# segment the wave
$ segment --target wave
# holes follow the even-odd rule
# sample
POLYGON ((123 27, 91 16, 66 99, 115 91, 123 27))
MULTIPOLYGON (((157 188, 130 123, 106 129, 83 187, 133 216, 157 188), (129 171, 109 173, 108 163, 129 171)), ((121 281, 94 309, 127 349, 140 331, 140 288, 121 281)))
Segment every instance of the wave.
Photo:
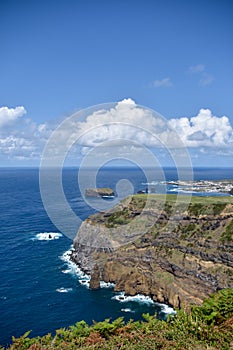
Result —
MULTIPOLYGON (((70 246, 72 247, 59 258, 67 264, 68 268, 63 270, 62 269, 62 273, 68 274, 69 273, 77 277, 79 283, 84 286, 88 288, 89 288, 90 280, 90 276, 84 273, 75 263, 70 260, 71 255, 73 251, 73 246, 70 246)), ((100 282, 100 288, 112 288, 116 285, 113 283, 101 281, 100 282)))
POLYGON ((63 287, 56 289, 57 292, 62 293, 67 293, 73 290, 72 288, 66 288, 63 287))
POLYGON ((88 280, 91 278, 81 270, 75 263, 70 260, 71 255, 73 251, 73 247, 71 245, 71 247, 68 251, 64 252, 60 259, 66 263, 68 267, 68 269, 64 270, 61 271, 64 273, 70 273, 78 277, 78 279, 83 280, 83 279, 88 280))
POLYGON ((134 313, 136 312, 129 308, 122 308, 121 311, 123 312, 130 313, 134 313))
POLYGON ((55 232, 42 232, 44 233, 39 233, 34 237, 34 241, 35 239, 38 240, 43 240, 48 241, 58 239, 63 236, 61 233, 55 232))
POLYGON ((157 181, 153 181, 149 182, 142 182, 141 185, 157 185, 160 183, 157 181))
POLYGON ((165 304, 156 303, 158 304, 156 305, 160 305, 158 306, 162 307, 162 312, 166 314, 172 314, 170 315, 175 314, 176 314, 176 311, 171 307, 165 304))
POLYGON ((115 284, 115 283, 106 282, 102 281, 100 281, 100 287, 103 288, 114 288, 115 284))
POLYGON ((75 263, 70 260, 71 255, 73 251, 73 246, 71 246, 71 247, 68 251, 64 252, 60 259, 66 263, 68 267, 69 268, 61 271, 64 273, 68 273, 76 277, 77 278, 79 283, 84 286, 88 288, 89 288, 90 276, 84 273, 75 263))
MULTIPOLYGON (((160 307, 161 308, 161 312, 165 314, 176 314, 176 312, 172 307, 162 303, 154 302, 149 296, 145 296, 141 294, 138 294, 134 296, 127 296, 126 297, 125 292, 121 292, 111 298, 113 299, 111 300, 116 300, 120 302, 120 303, 135 302, 142 304, 152 305, 156 305, 160 307)), ((135 312, 129 308, 124 308, 126 309, 121 309, 121 311, 126 312, 135 312)))
POLYGON ((112 296, 112 300, 116 300, 122 303, 133 302, 131 301, 136 302, 143 304, 152 305, 150 304, 155 304, 155 303, 149 296, 145 296, 141 294, 138 294, 134 296, 127 296, 126 297, 125 292, 121 292, 113 297, 112 296))
POLYGON ((62 273, 67 274, 67 273, 71 273, 73 271, 70 269, 65 269, 67 270, 62 270, 62 273))

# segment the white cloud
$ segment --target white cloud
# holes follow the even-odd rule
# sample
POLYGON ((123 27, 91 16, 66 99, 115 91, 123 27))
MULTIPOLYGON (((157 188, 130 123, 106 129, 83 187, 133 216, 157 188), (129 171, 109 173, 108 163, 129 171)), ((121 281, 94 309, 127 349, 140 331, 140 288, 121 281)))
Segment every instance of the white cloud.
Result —
POLYGON ((8 126, 14 123, 17 119, 27 113, 24 107, 23 106, 19 106, 15 108, 9 108, 5 106, 4 107, 0 107, 0 128, 8 126))
POLYGON ((199 64, 195 66, 190 66, 189 68, 189 72, 198 76, 199 78, 199 85, 202 86, 206 86, 211 84, 214 80, 214 79, 213 75, 206 72, 206 69, 204 64, 199 64))
POLYGON ((177 119, 171 119, 169 123, 178 133, 184 143, 188 147, 214 147, 218 148, 227 147, 229 148, 233 146, 233 130, 230 123, 229 119, 225 116, 219 117, 212 115, 211 110, 207 109, 201 109, 196 117, 189 118, 185 117, 177 119))
POLYGON ((0 107, 0 155, 1 159, 7 158, 8 159, 16 159, 20 160, 31 159, 39 159, 41 155, 44 146, 48 139, 51 132, 51 128, 46 123, 44 126, 38 125, 32 120, 24 116, 26 113, 26 109, 22 106, 14 108, 0 107))
MULTIPOLYGON (((8 158, 12 158, 10 157, 16 158, 20 157, 21 158, 34 158, 36 154, 36 147, 33 143, 33 141, 25 139, 25 138, 13 136, 10 136, 3 139, 0 139, 0 143, 1 153, 7 155, 8 158)), ((38 152, 37 155, 38 157, 38 152)))
POLYGON ((205 69, 205 65, 203 64, 197 64, 199 65, 191 66, 189 67, 189 71, 192 73, 196 73, 203 72, 205 69))
MULTIPOLYGON (((189 118, 185 117, 171 119, 167 121, 152 111, 139 106, 131 99, 125 99, 108 108, 103 108, 89 113, 81 120, 78 113, 76 119, 68 118, 66 125, 57 132, 55 147, 51 151, 51 155, 58 155, 64 152, 64 145, 72 146, 76 141, 75 147, 71 151, 71 155, 82 157, 95 147, 102 147, 104 151, 111 153, 115 149, 121 146, 124 153, 124 145, 128 145, 125 150, 140 154, 142 147, 151 149, 158 154, 161 149, 174 149, 183 146, 196 151, 190 153, 193 158, 196 154, 213 152, 217 155, 232 156, 233 152, 233 129, 227 116, 216 117, 209 109, 201 109, 197 115, 189 118)), ((35 123, 30 118, 23 116, 26 112, 24 107, 19 107, 12 109, 2 106, 1 110, 0 147, 0 159, 36 159, 40 160, 44 147, 52 132, 58 126, 51 122, 40 124, 35 123)))
POLYGON ((173 86, 173 84, 170 78, 169 77, 165 77, 167 78, 164 78, 160 80, 155 80, 153 83, 153 87, 169 87, 173 86))
POLYGON ((205 86, 209 85, 214 81, 214 77, 210 74, 208 74, 204 72, 199 82, 199 83, 201 86, 205 86))
POLYGON ((173 134, 173 145, 177 140, 177 136, 169 127, 166 120, 150 110, 137 106, 133 100, 129 99, 118 102, 114 108, 104 110, 100 110, 91 114, 87 117, 85 122, 78 123, 78 130, 73 133, 72 138, 77 140, 77 133, 80 135, 79 140, 79 144, 85 147, 95 147, 110 141, 113 147, 115 145, 116 140, 125 140, 134 142, 138 144, 138 146, 157 147, 165 143, 166 145, 171 144, 168 134, 173 134))

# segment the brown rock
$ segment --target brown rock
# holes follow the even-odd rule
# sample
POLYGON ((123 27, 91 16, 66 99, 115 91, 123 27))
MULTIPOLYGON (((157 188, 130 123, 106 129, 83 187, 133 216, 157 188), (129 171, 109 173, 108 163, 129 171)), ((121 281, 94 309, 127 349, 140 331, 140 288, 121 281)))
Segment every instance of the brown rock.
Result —
POLYGON ((93 269, 92 274, 91 272, 90 286, 89 284, 90 289, 95 290, 100 288, 100 271, 98 265, 96 264, 93 269))

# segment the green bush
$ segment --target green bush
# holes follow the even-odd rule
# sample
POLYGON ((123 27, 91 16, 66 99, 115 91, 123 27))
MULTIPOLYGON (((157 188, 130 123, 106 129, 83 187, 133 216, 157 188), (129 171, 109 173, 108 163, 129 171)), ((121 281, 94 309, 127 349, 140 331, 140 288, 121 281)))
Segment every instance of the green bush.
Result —
POLYGON ((110 322, 110 319, 95 323, 90 327, 83 321, 78 322, 73 326, 68 329, 64 328, 57 330, 56 334, 53 338, 50 334, 43 337, 29 338, 29 332, 25 333, 21 338, 13 338, 13 343, 8 350, 73 350, 78 349, 89 350, 93 349, 106 350, 113 349, 130 350, 155 349, 170 350, 177 349, 188 350, 193 349, 204 350, 209 349, 228 350, 232 349, 233 341, 233 289, 224 289, 206 299, 205 299, 202 306, 192 306, 190 312, 179 310, 176 315, 168 317, 167 321, 160 321, 154 316, 147 314, 143 315, 145 321, 129 321, 126 325, 122 317, 110 322))

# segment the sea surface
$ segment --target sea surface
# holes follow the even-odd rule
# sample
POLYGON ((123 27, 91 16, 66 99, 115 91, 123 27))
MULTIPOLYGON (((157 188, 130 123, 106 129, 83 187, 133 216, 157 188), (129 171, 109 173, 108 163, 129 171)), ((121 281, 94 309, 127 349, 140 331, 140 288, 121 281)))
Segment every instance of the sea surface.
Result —
MULTIPOLYGON (((49 332, 54 333, 57 328, 67 327, 83 319, 90 324, 94 321, 100 321, 106 318, 114 319, 123 315, 126 320, 133 319, 141 319, 143 313, 157 313, 159 318, 165 318, 167 313, 172 311, 168 306, 153 303, 147 298, 140 296, 133 298, 125 298, 122 294, 113 292, 112 286, 105 285, 100 290, 94 291, 89 290, 86 281, 86 277, 76 271, 74 267, 67 262, 65 253, 71 248, 72 240, 60 232, 47 215, 41 199, 39 183, 39 169, 11 168, 0 168, 0 344, 5 346, 11 342, 11 335, 18 337, 27 331, 31 330, 31 336, 43 335, 49 332)), ((140 190, 145 190, 148 180, 140 168, 132 169, 102 169, 97 173, 96 186, 101 187, 110 187, 117 191, 117 184, 123 179, 131 182, 131 190, 135 193, 140 190)), ((96 210, 86 203, 80 192, 77 179, 78 169, 63 169, 63 186, 65 195, 69 204, 82 221, 96 210)), ((200 169, 194 169, 194 179, 212 180, 233 179, 233 169, 200 169)), ((164 169, 165 180, 177 180, 178 176, 175 169, 164 169)), ((149 178, 157 182, 156 173, 149 178)))

